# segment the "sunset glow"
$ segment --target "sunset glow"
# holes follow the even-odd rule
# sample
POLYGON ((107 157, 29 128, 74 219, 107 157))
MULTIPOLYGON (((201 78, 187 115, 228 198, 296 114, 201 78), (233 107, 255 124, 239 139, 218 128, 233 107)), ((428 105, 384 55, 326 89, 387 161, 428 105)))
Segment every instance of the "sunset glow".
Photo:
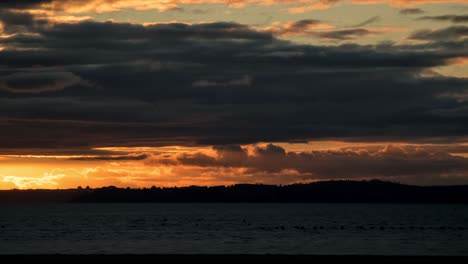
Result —
POLYGON ((245 183, 286 184, 333 180, 381 179, 417 185, 445 185, 468 184, 468 31, 467 0, 147 0, 45 0, 41 1, 0 1, 0 189, 45 189, 113 186, 142 188, 154 186, 225 185, 245 183))
POLYGON ((91 155, 0 155, 0 189, 17 188, 21 189, 38 188, 74 188, 78 186, 102 187, 112 185, 120 187, 178 186, 197 185, 231 185, 239 182, 248 183, 286 184, 322 180, 351 179, 364 179, 378 176, 397 181, 412 183, 421 183, 414 173, 406 174, 413 169, 420 170, 426 178, 430 176, 431 183, 438 180, 443 184, 443 179, 432 178, 440 174, 463 178, 468 168, 463 161, 468 153, 468 144, 422 144, 418 145, 403 143, 359 143, 332 141, 319 141, 306 143, 285 143, 245 145, 238 147, 189 147, 175 146, 153 147, 108 147, 96 148, 89 151, 105 151, 107 154, 91 155), (421 163, 423 159, 452 164, 456 166, 435 171, 421 163), (399 165, 390 171, 389 167, 399 165))

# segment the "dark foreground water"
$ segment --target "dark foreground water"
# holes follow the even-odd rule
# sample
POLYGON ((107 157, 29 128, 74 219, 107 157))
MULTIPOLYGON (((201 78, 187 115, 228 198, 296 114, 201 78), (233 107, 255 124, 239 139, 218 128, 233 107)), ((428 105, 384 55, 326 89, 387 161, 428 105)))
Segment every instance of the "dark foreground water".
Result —
POLYGON ((222 254, 226 253, 243 254, 350 254, 383 255, 468 255, 468 205, 402 205, 368 204, 54 204, 56 205, 0 206, 0 254, 173 254, 222 254))

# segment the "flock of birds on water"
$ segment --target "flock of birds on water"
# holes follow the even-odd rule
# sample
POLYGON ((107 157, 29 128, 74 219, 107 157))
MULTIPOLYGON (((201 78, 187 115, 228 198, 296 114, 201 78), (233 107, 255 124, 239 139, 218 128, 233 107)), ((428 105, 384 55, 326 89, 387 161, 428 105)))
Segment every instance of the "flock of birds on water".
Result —
MULTIPOLYGON (((353 229, 358 231, 375 230, 385 231, 386 230, 404 230, 415 231, 417 230, 422 231, 427 230, 450 231, 468 231, 468 227, 462 226, 422 226, 412 225, 408 226, 398 225, 395 226, 391 225, 379 225, 369 224, 367 225, 333 225, 329 226, 319 225, 313 225, 309 226, 305 225, 284 225, 262 226, 258 226, 255 228, 259 230, 270 231, 274 231, 297 230, 301 231, 312 230, 316 231, 337 230, 335 231, 344 230, 353 230, 353 229)), ((197 218, 193 224, 197 228, 201 226, 205 219, 201 218, 197 218)), ((242 219, 242 224, 249 227, 252 227, 252 223, 246 220, 247 219, 242 219)), ((168 226, 168 218, 163 218, 161 226, 168 226)))
MULTIPOLYGON (((315 231, 319 232, 324 231, 345 231, 343 230, 352 231, 352 230, 359 231, 372 231, 370 230, 379 231, 423 231, 427 230, 442 231, 468 231, 468 227, 464 226, 449 226, 443 225, 439 226, 433 225, 430 226, 426 225, 393 225, 385 224, 381 225, 373 224, 359 225, 355 224, 349 225, 331 225, 327 226, 323 225, 263 225, 254 225, 246 219, 242 219, 240 223, 246 228, 267 231, 283 231, 287 230, 306 231, 315 231)), ((207 220, 203 218, 198 218, 190 224, 197 228, 212 226, 213 221, 207 220)), ((162 218, 159 222, 159 226, 164 227, 173 227, 178 226, 177 221, 173 222, 166 218, 162 218)), ((143 219, 133 219, 128 222, 130 228, 135 228, 141 226, 143 219)), ((8 230, 8 225, 1 224, 0 226, 0 230, 8 230)), ((217 226, 216 230, 221 230, 220 226, 217 226)), ((54 223, 55 226, 58 223, 54 223)))

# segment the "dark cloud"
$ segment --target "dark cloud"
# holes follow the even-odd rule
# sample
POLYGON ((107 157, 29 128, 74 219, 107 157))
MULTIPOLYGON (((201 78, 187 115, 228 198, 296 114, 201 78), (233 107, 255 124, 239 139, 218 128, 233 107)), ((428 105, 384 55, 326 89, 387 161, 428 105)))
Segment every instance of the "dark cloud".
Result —
POLYGON ((235 145, 228 145, 226 146, 220 146, 214 147, 217 153, 217 162, 224 165, 225 166, 242 166, 247 160, 248 156, 247 151, 239 146, 235 145))
POLYGON ((70 158, 70 160, 87 161, 134 161, 143 160, 147 159, 150 155, 144 153, 142 154, 137 154, 119 155, 99 156, 90 156, 76 157, 70 158))
POLYGON ((261 155, 280 155, 282 156, 286 154, 285 150, 282 147, 274 145, 270 143, 264 148, 260 147, 256 147, 254 151, 255 151, 256 154, 261 155))
POLYGON ((18 11, 14 11, 7 9, 0 10, 0 23, 3 27, 3 31, 8 34, 26 32, 36 27, 47 25, 48 21, 41 19, 37 19, 31 14, 26 12, 18 11))
POLYGON ((0 7, 3 8, 22 9, 34 7, 43 4, 45 4, 53 2, 55 0, 20 0, 22 1, 14 0, 2 0, 0 3, 0 7))
MULTIPOLYGON (((423 147, 413 147, 409 146, 403 147, 396 145, 389 145, 370 151, 366 149, 351 149, 305 152, 287 152, 281 147, 270 144, 265 147, 257 147, 253 155, 246 155, 242 160, 226 159, 220 155, 213 157, 200 153, 179 156, 176 164, 206 167, 242 167, 248 169, 244 174, 253 175, 264 175, 264 177, 278 173, 289 174, 291 170, 297 173, 296 179, 320 179, 379 178, 385 177, 400 181, 416 182, 424 178, 435 179, 446 184, 459 180, 460 175, 465 175, 468 171, 468 159, 451 155, 445 152, 432 151, 423 147), (447 179, 442 181, 443 176, 447 179)), ((239 150, 233 152, 240 153, 246 153, 239 150)))
MULTIPOLYGON (((467 89, 467 80, 430 75, 430 68, 445 65, 452 59, 467 56, 468 41, 459 39, 438 41, 415 45, 396 45, 390 44, 368 45, 349 44, 333 46, 301 45, 275 38, 272 32, 256 30, 245 25, 225 22, 188 25, 180 23, 157 24, 146 26, 136 24, 86 21, 72 24, 58 23, 45 26, 30 26, 26 32, 0 39, 0 45, 7 48, 0 53, 0 78, 10 89, 0 89, 0 145, 5 148, 78 148, 104 146, 223 145, 283 141, 306 141, 310 139, 329 138, 348 140, 422 140, 426 138, 446 138, 452 140, 467 135, 467 102, 459 98, 467 89), (31 91, 33 82, 39 90, 52 86, 61 88, 39 93, 25 93, 11 92, 23 89, 31 91)), ((344 39, 369 32, 323 32, 334 38, 344 39)), ((243 163, 242 153, 230 151, 227 160, 234 159, 239 163, 243 163)), ((301 21, 296 27, 307 24, 301 21)))
POLYGON ((270 28, 266 31, 278 36, 285 35, 298 35, 322 38, 327 39, 342 41, 343 40, 349 40, 368 35, 381 33, 376 31, 372 31, 364 28, 359 28, 359 27, 373 23, 379 21, 381 17, 374 16, 359 24, 347 29, 343 29, 331 30, 331 26, 324 24, 322 24, 320 20, 310 19, 306 19, 284 24, 283 26, 275 28, 270 28), (316 29, 323 29, 326 28, 326 31, 321 31, 316 29))
MULTIPOLYGON (((242 167, 246 166, 249 157, 246 149, 245 149, 238 145, 225 145, 223 146, 214 146, 213 148, 216 152, 216 157, 212 157, 207 155, 203 153, 191 153, 189 154, 185 153, 181 154, 176 157, 176 161, 171 164, 175 165, 179 164, 195 166, 208 167, 242 167)), ((167 164, 167 162, 163 162, 163 163, 167 164)))
POLYGON ((19 156, 23 155, 38 156, 42 158, 46 156, 51 156, 51 158, 59 156, 80 156, 78 155, 87 156, 104 156, 121 155, 125 155, 129 154, 128 152, 118 151, 113 151, 101 149, 92 149, 84 147, 70 147, 68 148, 60 148, 56 149, 48 148, 26 148, 28 149, 23 148, 17 149, 19 148, 2 148, 1 155, 10 155, 19 156))
POLYGON ((467 23, 468 21, 468 15, 441 15, 439 16, 424 16, 417 19, 422 20, 426 20, 443 21, 447 21, 455 23, 467 23))
POLYGON ((277 27, 269 27, 267 31, 273 34, 278 36, 285 35, 293 35, 312 36, 316 36, 315 28, 326 27, 331 27, 321 23, 321 21, 313 19, 302 19, 304 20, 293 21, 295 22, 286 23, 281 26, 277 27))
MULTIPOLYGON (((247 26, 228 23, 217 23, 189 25, 176 23, 154 25, 146 27, 139 25, 120 23, 109 23, 85 22, 78 24, 59 24, 52 28, 43 29, 40 36, 19 34, 3 40, 0 43, 8 46, 29 49, 36 47, 46 48, 49 52, 26 50, 21 52, 5 50, 1 55, 3 65, 26 67, 36 65, 50 66, 73 65, 94 65, 93 71, 99 70, 104 66, 112 67, 113 70, 120 70, 126 67, 136 68, 136 70, 153 70, 174 65, 203 65, 207 63, 218 63, 216 59, 220 56, 235 63, 271 63, 294 62, 303 66, 346 67, 405 66, 415 66, 423 60, 440 59, 438 54, 427 57, 414 53, 410 54, 411 50, 396 52, 387 51, 383 49, 356 45, 328 47, 296 45, 276 39, 268 32, 255 31, 247 26), (287 54, 304 54, 290 58, 287 54), (361 56, 361 60, 355 60, 354 56, 361 56), (389 64, 385 65, 385 60, 389 60, 389 64), (197 49, 200 53, 194 53, 197 49)), ((368 34, 367 30, 352 29, 327 32, 323 32, 324 36, 336 38, 345 38, 353 35, 368 34)))
POLYGON ((74 74, 70 72, 60 71, 36 71, 32 70, 32 71, 17 72, 12 74, 0 75, 0 90, 12 93, 29 93, 31 94, 60 91, 68 87, 81 85, 82 86, 90 86, 90 84, 74 74))
POLYGON ((417 8, 406 8, 404 9, 400 9, 399 12, 400 14, 407 15, 414 15, 421 14, 425 13, 425 11, 421 9, 417 8))
POLYGON ((13 26, 22 25, 26 26, 30 26, 32 25, 34 21, 34 17, 32 14, 28 13, 18 12, 6 10, 0 10, 0 21, 5 25, 9 26, 9 25, 13 26))
MULTIPOLYGON (((248 157, 247 150, 242 148, 238 145, 225 145, 223 146, 214 146, 213 148, 216 152, 217 157, 212 157, 207 155, 203 153, 194 153, 190 154, 184 153, 177 156, 175 161, 171 162, 167 162, 167 160, 163 160, 162 163, 172 165, 182 164, 186 165, 208 167, 241 167, 245 165, 247 161, 248 157)), ((162 162, 159 160, 154 161, 157 163, 162 162)))
POLYGON ((218 81, 220 80, 198 80, 193 83, 194 88, 195 87, 212 87, 233 86, 250 86, 252 83, 252 78, 249 76, 245 75, 237 79, 218 81))
POLYGON ((318 36, 322 38, 328 39, 339 40, 348 40, 373 34, 377 33, 375 32, 367 29, 361 28, 356 28, 354 29, 333 30, 332 31, 320 32, 314 33, 318 36))
POLYGON ((380 16, 374 16, 360 23, 353 26, 351 27, 361 27, 377 22, 381 20, 380 16))
POLYGON ((304 19, 302 20, 296 21, 290 24, 290 25, 289 29, 292 31, 301 31, 308 28, 311 25, 316 25, 321 23, 320 20, 310 19, 304 19))
MULTIPOLYGON (((155 41, 159 39, 164 44, 176 40, 180 41, 185 40, 228 40, 232 39, 243 40, 260 40, 271 41, 273 38, 270 33, 252 30, 249 26, 236 23, 226 22, 221 22, 191 25, 182 23, 164 23, 145 26, 139 24, 119 23, 106 22, 102 23, 98 22, 87 21, 79 24, 59 24, 51 28, 44 28, 41 32, 45 38, 57 38, 56 41, 65 41, 64 37, 68 37, 67 41, 71 42, 81 38, 87 38, 94 43, 105 40, 108 42, 101 44, 124 44, 130 47, 132 43, 124 42, 120 42, 127 38, 132 41, 139 40, 155 41), (111 42, 116 40, 116 43, 111 42)), ((72 44, 59 42, 58 44, 72 44)), ((144 42, 138 44, 148 44, 144 42)))
MULTIPOLYGON (((193 154, 182 154, 177 158, 177 162, 171 162, 163 161, 162 164, 167 165, 173 165, 182 164, 190 166, 212 167, 212 166, 216 167, 220 166, 216 159, 205 154, 201 153, 197 153, 193 154)), ((160 163, 160 160, 159 162, 156 163, 160 163)))
POLYGON ((445 28, 432 30, 420 30, 413 33, 409 36, 410 39, 427 40, 436 41, 459 40, 468 37, 468 27, 464 26, 453 26, 445 28))

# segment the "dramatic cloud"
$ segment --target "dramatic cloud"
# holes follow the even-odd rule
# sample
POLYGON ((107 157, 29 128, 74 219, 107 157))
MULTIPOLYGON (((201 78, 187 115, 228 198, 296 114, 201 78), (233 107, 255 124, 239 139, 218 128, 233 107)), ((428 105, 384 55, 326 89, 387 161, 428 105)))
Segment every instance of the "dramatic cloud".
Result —
MULTIPOLYGON (((261 147, 255 147, 249 155, 248 150, 237 146, 231 146, 227 148, 217 149, 217 156, 209 156, 203 153, 183 154, 174 157, 178 161, 170 163, 174 166, 184 165, 206 167, 243 168, 239 176, 242 182, 252 177, 259 182, 269 182, 268 175, 287 174, 294 174, 296 179, 285 176, 283 183, 289 183, 300 180, 337 179, 343 179, 356 178, 361 179, 376 178, 390 178, 394 180, 410 182, 418 181, 423 183, 425 178, 433 180, 437 178, 440 183, 448 184, 458 182, 461 175, 465 175, 468 171, 468 159, 451 155, 439 149, 433 149, 416 146, 410 146, 388 145, 371 150, 363 148, 305 152, 288 152, 281 147, 271 144, 261 147)), ((169 164, 166 160, 165 164, 169 164)))
POLYGON ((425 16, 418 19, 421 20, 426 20, 443 21, 447 21, 455 23, 467 23, 468 21, 468 15, 442 15, 440 16, 425 16))
MULTIPOLYGON (((429 20, 463 23, 463 15, 426 16, 404 28, 397 28, 395 8, 362 16, 328 17, 331 11, 340 14, 342 7, 333 8, 337 3, 366 4, 384 3, 399 8, 401 14, 420 14, 419 4, 467 3, 461 0, 384 0, 319 1, 301 0, 256 0, 223 2, 219 0, 143 1, 111 0, 0 1, 0 187, 62 187, 114 185, 127 186, 253 183, 259 182, 281 184, 329 179, 357 179, 382 178, 420 184, 440 183, 447 184, 467 182, 468 79, 449 76, 462 76, 468 57, 468 32, 462 23, 443 29, 420 26, 429 20), (248 8, 244 10, 224 10, 222 17, 232 22, 198 22, 191 4, 217 4, 206 9, 248 8), (305 142, 331 141, 350 146, 345 148, 314 149, 305 142), (261 13, 257 5, 282 5, 275 14, 261 13), (290 14, 328 8, 334 10, 310 12, 310 16, 290 14), (151 16, 155 10, 174 11, 151 16)), ((210 11, 202 18, 207 21, 217 21, 220 15, 210 11)), ((452 14, 447 5, 439 5, 439 14, 452 14)), ((367 8, 354 5, 353 10, 367 8)))
MULTIPOLYGON (((463 121, 467 114, 466 101, 460 100, 458 95, 466 92, 467 80, 426 75, 432 68, 449 64, 453 59, 467 56, 465 41, 409 45, 387 45, 363 46, 352 44, 337 46, 300 45, 275 38, 270 31, 252 29, 248 26, 234 23, 205 23, 199 24, 163 23, 144 26, 136 24, 86 21, 78 23, 63 23, 32 29, 35 34, 19 34, 0 39, 0 45, 7 47, 0 54, 1 77, 0 130, 2 147, 8 148, 52 148, 140 145, 246 144, 261 141, 294 141, 318 138, 358 138, 368 140, 378 137, 388 140, 418 140, 422 138, 463 137, 468 129, 463 121), (38 70, 31 70, 37 65, 42 65, 38 70)), ((369 32, 344 30, 318 32, 328 38, 343 39, 369 32)), ((304 21, 291 24, 295 28, 305 27, 316 21, 304 21)))
MULTIPOLYGON (((452 144, 444 145, 370 144, 361 143, 357 146, 317 150, 288 150, 276 144, 246 145, 247 146, 232 145, 214 146, 211 150, 197 151, 197 147, 180 149, 160 148, 145 148, 146 153, 132 152, 124 155, 100 155, 61 159, 53 164, 56 168, 44 170, 40 177, 20 176, 24 167, 17 169, 17 176, 7 174, 0 174, 0 186, 7 186, 25 188, 53 188, 57 186, 75 187, 79 185, 100 186, 104 185, 131 186, 138 187, 156 185, 163 186, 186 185, 220 185, 238 183, 287 184, 322 180, 357 179, 372 179, 376 178, 414 184, 467 184, 468 180, 465 176, 468 171, 468 158, 454 155, 448 152, 458 152, 467 153, 468 146, 452 144)), ((46 164, 53 158, 45 156, 21 157, 29 162, 46 164)), ((0 159, 0 169, 5 170, 0 159)), ((127 148, 135 152, 139 148, 127 148)), ((126 148, 117 148, 121 151, 126 148)))
POLYGON ((468 37, 468 27, 464 26, 453 26, 451 27, 433 30, 423 30, 417 31, 413 33, 408 37, 411 39, 424 40, 439 41, 456 40, 460 40, 468 37))

